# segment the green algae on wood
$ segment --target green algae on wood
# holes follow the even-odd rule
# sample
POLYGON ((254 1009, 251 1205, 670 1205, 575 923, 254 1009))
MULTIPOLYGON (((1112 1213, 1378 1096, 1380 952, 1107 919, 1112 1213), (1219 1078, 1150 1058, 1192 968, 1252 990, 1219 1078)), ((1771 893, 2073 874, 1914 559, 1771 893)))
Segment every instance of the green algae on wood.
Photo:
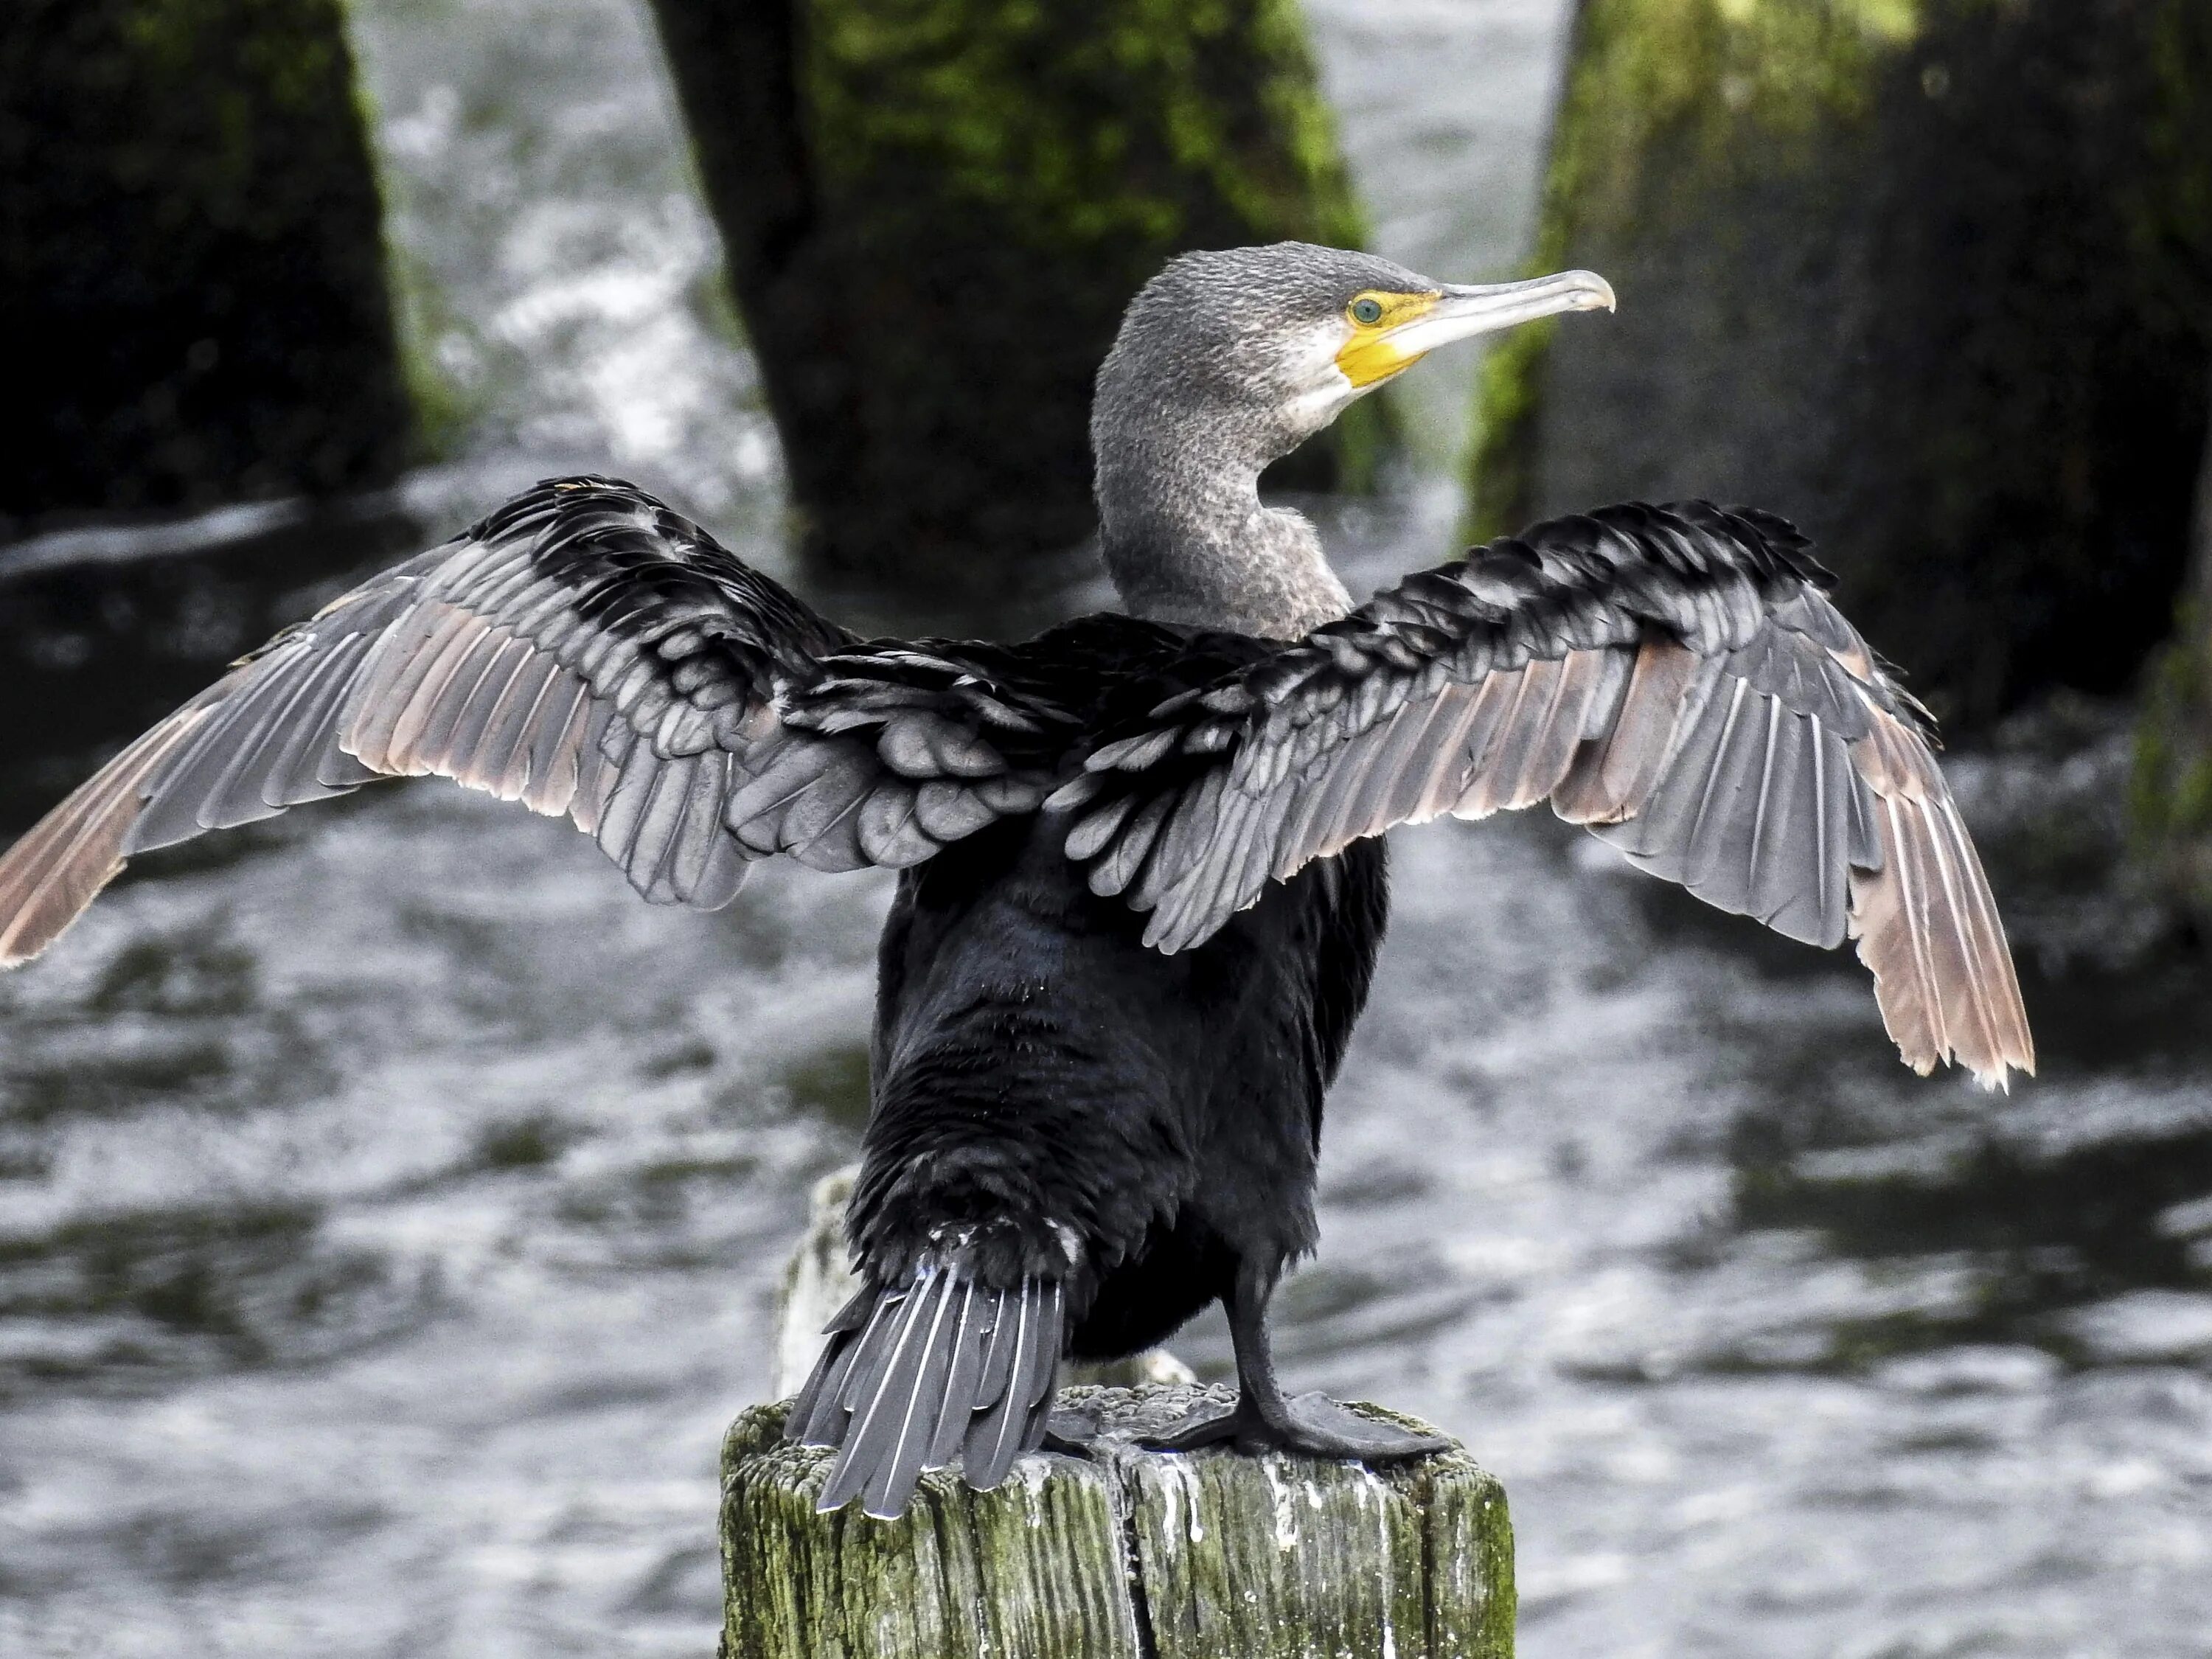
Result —
POLYGON ((1484 376, 1474 472, 1476 528, 1492 534, 1539 515, 1632 495, 1747 500, 1797 518, 1840 572, 1845 607, 1949 719, 1983 720, 2049 684, 2120 691, 2170 620, 2212 365, 2212 7, 2168 0, 1586 0, 1578 15, 1546 185, 1537 264, 1600 269, 1621 294, 1619 318, 1495 355, 1484 376))
MULTIPOLYGON (((1024 556, 1069 546, 1091 531, 1087 416, 1091 380, 1129 295, 1175 252, 1289 238, 1357 246, 1364 236, 1293 0, 1106 0, 1076 7, 1018 0, 787 0, 756 7, 655 0, 657 14, 745 321, 782 438, 795 502, 820 563, 844 574, 1000 591, 1024 556)), ((1306 459, 1305 483, 1373 470, 1380 405, 1363 407, 1306 459)))
MULTIPOLYGON (((1066 1389, 1060 1402, 1099 1412, 1107 1443, 1094 1458, 1032 1454, 996 1492, 972 1493, 952 1471, 927 1475, 908 1516, 892 1523, 812 1511, 833 1455, 781 1441, 782 1407, 758 1407, 738 1419, 724 1444, 722 1539, 726 1591, 725 1659, 1510 1659, 1515 1611, 1510 1522, 1499 1484, 1458 1449, 1394 1468, 1212 1451, 1184 1456, 1139 1451, 1132 1441, 1174 1420, 1207 1391, 1185 1387, 1066 1389)), ((1418 1428, 1411 1420, 1364 1405, 1353 1409, 1418 1428)))
POLYGON ((780 1407, 760 1407, 739 1419, 725 1443, 722 1541, 726 1600, 723 1659, 859 1659, 895 1656, 1135 1656, 1138 1651, 1108 1473, 1070 1460, 1029 1459, 994 1492, 972 1493, 950 1474, 928 1475, 904 1516, 878 1522, 851 1510, 824 1516, 814 1512, 830 1455, 783 1442, 780 1407))
POLYGON ((337 0, 13 0, 0 40, 0 311, 25 347, 10 355, 10 400, 31 411, 0 475, 0 516, 194 505, 272 494, 325 491, 390 477, 407 445, 410 422, 386 285, 381 212, 337 0))

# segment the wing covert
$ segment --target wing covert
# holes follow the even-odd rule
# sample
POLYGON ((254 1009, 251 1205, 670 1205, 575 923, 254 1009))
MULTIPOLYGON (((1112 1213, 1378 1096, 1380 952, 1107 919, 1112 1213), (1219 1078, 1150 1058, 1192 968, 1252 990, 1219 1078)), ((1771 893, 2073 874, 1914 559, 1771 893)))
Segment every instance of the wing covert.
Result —
POLYGON ((1151 913, 1146 939, 1169 951, 1200 944, 1267 885, 1357 839, 1445 814, 1474 818, 1548 799, 1560 817, 1586 824, 1643 868, 1799 939, 1829 947, 1856 937, 1892 1035, 1918 1071, 1954 1057, 1988 1081, 2033 1060, 2009 953, 1977 856, 1937 769, 1922 712, 1893 684, 1825 594, 1829 580, 1795 529, 1770 514, 1686 503, 1623 506, 1543 524, 1474 550, 1464 562, 1419 574, 1254 666, 1159 705, 1145 722, 1096 749, 1050 805, 1071 816, 1068 854, 1087 866, 1091 886, 1151 913))
POLYGON ((0 967, 26 960, 52 941, 135 854, 348 792, 377 778, 434 775, 576 823, 650 901, 714 908, 735 896, 753 860, 781 851, 829 868, 913 861, 1000 811, 1034 806, 1047 786, 1034 761, 1011 755, 1050 713, 994 694, 988 669, 959 656, 964 647, 867 647, 632 485, 587 477, 539 484, 455 539, 379 575, 275 638, 125 750, 0 858, 0 967), (762 767, 784 788, 763 792, 762 767))

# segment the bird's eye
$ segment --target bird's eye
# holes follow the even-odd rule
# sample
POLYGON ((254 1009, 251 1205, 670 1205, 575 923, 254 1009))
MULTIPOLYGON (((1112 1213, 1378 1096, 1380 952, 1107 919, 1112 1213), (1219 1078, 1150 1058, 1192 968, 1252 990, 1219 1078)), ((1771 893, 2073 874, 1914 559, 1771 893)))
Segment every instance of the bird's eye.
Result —
POLYGON ((1358 323, 1364 325, 1371 325, 1380 321, 1383 313, 1383 307, 1380 301, 1371 296, 1362 296, 1352 302, 1349 309, 1351 317, 1358 323))

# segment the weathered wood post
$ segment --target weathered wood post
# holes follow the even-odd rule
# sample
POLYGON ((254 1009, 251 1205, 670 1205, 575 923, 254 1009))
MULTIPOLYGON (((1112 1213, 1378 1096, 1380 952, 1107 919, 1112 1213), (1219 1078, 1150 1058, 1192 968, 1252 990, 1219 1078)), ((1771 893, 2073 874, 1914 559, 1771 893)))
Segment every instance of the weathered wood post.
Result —
MULTIPOLYGON (((1499 1483, 1457 1449, 1392 1469, 1223 1452, 1162 1455, 1129 1443, 1190 1409, 1199 1389, 1152 1384, 1140 1389, 1066 1389, 1061 1401, 1096 1407, 1116 1443, 1093 1459, 1033 1453, 996 1492, 970 1492, 951 1471, 927 1475, 908 1514, 896 1522, 813 1512, 833 1455, 783 1441, 781 1405, 755 1407, 730 1430, 723 1451, 722 1547, 726 1593, 722 1659, 1510 1659, 1514 1618, 1510 1522, 1499 1483)), ((1419 1429, 1425 1425, 1364 1404, 1355 1411, 1419 1429)))
MULTIPOLYGON (((781 436, 793 497, 817 564, 840 575, 999 594, 1027 557, 1069 547, 1091 529, 1087 419, 1091 380, 1130 295, 1175 252, 1291 238, 1357 246, 1363 234, 1293 0, 1097 0, 1059 6, 1012 0, 653 0, 656 13, 751 343, 781 436)), ((1316 458, 1351 471, 1375 448, 1376 409, 1364 404, 1315 444, 1316 458)))
POLYGON ((1797 519, 1840 572, 1845 608, 1952 724, 1984 720, 2049 684, 2122 692, 2171 623, 2212 370, 2212 9, 2197 0, 2005 5, 1960 0, 1581 0, 1547 173, 1538 264, 1601 270, 1620 291, 1620 315, 1603 328, 1516 331, 1486 361, 1474 484, 1482 533, 1607 500, 1699 495, 1754 502, 1797 519))
MULTIPOLYGON (((894 1522, 813 1509, 835 1455, 785 1442, 781 1403, 748 1410, 730 1430, 723 1447, 721 1531, 726 1605, 720 1659, 1510 1659, 1515 1617, 1511 1525, 1501 1486, 1459 1449, 1394 1468, 1218 1451, 1166 1455, 1134 1443, 1185 1414, 1206 1391, 1185 1380, 1063 1389, 1060 1403, 1094 1411, 1103 1425, 1101 1448, 1087 1457, 1034 1453, 994 1492, 969 1492, 953 1470, 927 1475, 907 1515, 894 1522)), ((817 1188, 815 1218, 787 1280, 783 1364, 811 1358, 808 1334, 841 1290, 835 1231, 849 1179, 833 1176, 817 1188)), ((1164 1355, 1146 1357, 1138 1372, 1159 1377, 1181 1370, 1164 1355)), ((1418 1429, 1426 1425, 1362 1403, 1354 1411, 1418 1429)))
POLYGON ((0 528, 7 519, 84 509, 168 507, 270 495, 322 492, 388 477, 404 456, 412 422, 387 295, 380 203, 339 4, 334 0, 9 0, 0 34, 0 307, 14 433, 0 477, 0 528))

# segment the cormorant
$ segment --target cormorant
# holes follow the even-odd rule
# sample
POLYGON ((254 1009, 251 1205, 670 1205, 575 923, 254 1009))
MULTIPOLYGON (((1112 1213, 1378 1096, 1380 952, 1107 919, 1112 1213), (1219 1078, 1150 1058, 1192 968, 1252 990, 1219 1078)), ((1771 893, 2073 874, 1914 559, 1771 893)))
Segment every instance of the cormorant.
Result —
POLYGON ((1018 645, 855 638, 631 485, 591 477, 547 482, 284 631, 120 753, 0 859, 0 960, 44 949, 132 854, 391 776, 435 774, 575 822, 653 902, 722 906, 757 860, 783 853, 823 871, 889 866, 902 872, 881 945, 871 1115, 848 1233, 864 1282, 789 1418, 793 1436, 841 1449, 820 1503, 899 1514, 923 1471, 959 1459, 972 1486, 991 1487, 1042 1437, 1062 1356, 1119 1355, 1152 1345, 1218 1298, 1233 1329, 1240 1398, 1164 1438, 1382 1460, 1435 1443, 1280 1389, 1270 1357, 1266 1309, 1281 1273, 1316 1244, 1313 1197, 1323 1098, 1365 999, 1388 908, 1382 833, 1395 824, 1549 803, 1650 872, 1813 945, 1856 939, 1890 1034, 1917 1072, 1954 1059, 1993 1085, 2033 1060, 2012 963, 1981 867, 1936 763, 1927 720, 1833 607, 1805 538, 1771 514, 1698 503, 1619 506, 1547 522, 1404 580, 1355 609, 1305 520, 1258 499, 1261 470, 1436 346, 1543 316, 1613 306, 1611 289, 1587 271, 1481 288, 1441 284, 1368 254, 1286 244, 1179 257, 1135 296, 1097 379, 1092 428, 1103 556, 1128 613, 1083 617, 1018 645))

